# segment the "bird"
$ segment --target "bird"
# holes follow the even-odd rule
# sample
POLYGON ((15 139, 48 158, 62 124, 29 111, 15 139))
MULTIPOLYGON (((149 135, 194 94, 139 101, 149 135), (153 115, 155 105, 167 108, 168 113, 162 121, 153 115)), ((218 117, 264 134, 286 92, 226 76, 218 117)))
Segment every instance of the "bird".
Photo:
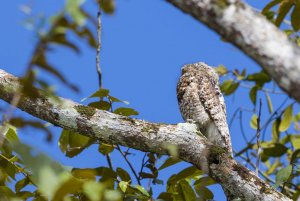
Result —
POLYGON ((213 68, 202 62, 195 63, 185 65, 181 68, 182 73, 177 85, 177 97, 180 110, 182 116, 185 121, 195 123, 202 134, 212 143, 226 150, 232 156, 232 151, 231 140, 226 115, 226 108, 224 99, 219 86, 219 77, 217 73, 213 68))

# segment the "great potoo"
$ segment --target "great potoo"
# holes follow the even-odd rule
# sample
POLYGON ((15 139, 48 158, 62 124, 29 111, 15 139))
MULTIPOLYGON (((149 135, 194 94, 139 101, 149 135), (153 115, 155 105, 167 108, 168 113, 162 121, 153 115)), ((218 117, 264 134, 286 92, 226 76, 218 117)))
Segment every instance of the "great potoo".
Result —
POLYGON ((181 113, 185 121, 192 121, 197 124, 201 133, 207 137, 209 141, 216 145, 223 147, 231 154, 232 152, 231 141, 226 118, 226 109, 223 96, 219 87, 219 79, 218 75, 213 68, 204 63, 186 64, 182 69, 182 76, 181 76, 177 86, 177 96, 181 113))

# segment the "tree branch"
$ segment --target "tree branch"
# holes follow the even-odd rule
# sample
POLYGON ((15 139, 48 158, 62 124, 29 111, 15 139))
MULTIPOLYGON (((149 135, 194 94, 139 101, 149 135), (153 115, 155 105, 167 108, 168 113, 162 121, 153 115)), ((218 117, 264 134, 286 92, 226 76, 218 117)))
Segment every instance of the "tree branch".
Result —
POLYGON ((300 81, 299 77, 300 73, 300 49, 292 42, 288 39, 286 35, 271 23, 263 16, 252 9, 247 5, 238 0, 166 0, 184 12, 192 16, 196 19, 202 22, 222 36, 226 40, 232 43, 238 47, 249 56, 262 66, 262 67, 287 94, 299 102, 300 102, 300 81))
MULTIPOLYGON (((180 159, 184 160, 194 165, 200 169, 207 163, 208 173, 213 178, 219 183, 236 198, 240 198, 247 200, 291 200, 275 190, 249 170, 232 159, 224 150, 209 143, 205 137, 198 131, 196 125, 187 123, 181 123, 174 125, 147 122, 142 120, 134 119, 85 106, 63 98, 50 96, 41 90, 38 90, 39 97, 33 98, 23 95, 21 97, 17 107, 26 112, 34 116, 66 129, 78 132, 84 135, 112 144, 117 144, 137 149, 142 151, 153 152, 160 154, 167 154, 169 145, 176 145, 180 159)), ((9 103, 13 98, 15 94, 20 92, 22 87, 18 79, 2 70, 0 70, 0 98, 9 103)))

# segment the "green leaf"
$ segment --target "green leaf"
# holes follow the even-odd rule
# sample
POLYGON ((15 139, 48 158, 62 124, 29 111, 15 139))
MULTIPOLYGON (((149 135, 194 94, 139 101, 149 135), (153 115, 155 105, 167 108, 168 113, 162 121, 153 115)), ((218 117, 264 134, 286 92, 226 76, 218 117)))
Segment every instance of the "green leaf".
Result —
POLYGON ((225 80, 221 86, 221 90, 224 94, 225 95, 229 95, 233 93, 234 93, 234 91, 238 88, 239 84, 239 82, 235 82, 235 81, 231 79, 232 80, 225 80))
POLYGON ((64 34, 60 33, 58 34, 52 34, 54 35, 50 38, 49 42, 53 42, 51 43, 62 45, 67 47, 75 51, 76 53, 80 53, 80 49, 73 43, 67 40, 65 32, 64 34))
MULTIPOLYGON (((71 194, 74 194, 82 190, 83 185, 83 181, 80 180, 71 176, 70 174, 66 174, 61 177, 60 182, 57 186, 57 189, 56 189, 52 200, 64 200, 64 198, 71 194)), ((92 190, 92 187, 90 187, 90 190, 92 190)), ((88 183, 89 182, 85 182, 84 184, 88 183)))
POLYGON ((103 180, 101 181, 108 179, 117 179, 117 174, 112 169, 105 167, 99 167, 97 168, 81 168, 83 169, 78 168, 74 168, 72 169, 72 173, 75 177, 79 178, 83 178, 85 177, 90 178, 94 178, 94 176, 98 176, 102 177, 103 180))
POLYGON ((108 99, 109 98, 111 102, 121 102, 128 105, 130 103, 127 101, 123 101, 115 97, 108 95, 108 99))
POLYGON ((134 185, 133 187, 140 191, 142 194, 148 197, 150 197, 149 193, 144 189, 145 188, 139 185, 134 185))
POLYGON ((268 108, 270 113, 274 112, 273 111, 273 107, 271 99, 268 93, 265 93, 267 101, 268 108))
POLYGON ((22 179, 17 182, 16 181, 15 187, 15 191, 18 192, 19 192, 26 186, 30 183, 30 181, 28 177, 26 177, 22 179))
POLYGON ((280 121, 282 120, 279 119, 277 119, 273 122, 272 127, 272 141, 276 143, 278 141, 280 133, 279 130, 280 121))
POLYGON ((80 179, 86 179, 95 180, 97 175, 97 170, 91 168, 81 169, 77 168, 73 168, 72 171, 72 175, 77 178, 80 179))
POLYGON ((290 136, 290 141, 294 148, 296 149, 300 149, 300 136, 298 135, 294 135, 290 136))
POLYGON ((4 155, 0 154, 0 165, 1 169, 5 171, 13 180, 15 180, 15 176, 19 171, 17 166, 11 161, 9 160, 11 159, 6 158, 4 155))
POLYGON ((228 72, 227 68, 223 65, 219 65, 219 66, 215 68, 215 70, 218 74, 220 76, 227 74, 228 72))
POLYGON ((16 127, 12 126, 13 125, 6 124, 5 127, 6 125, 8 129, 5 136, 6 136, 6 138, 10 143, 14 143, 19 142, 19 137, 18 139, 17 131, 16 127))
POLYGON ((300 155, 300 149, 298 149, 294 151, 292 155, 290 160, 290 164, 292 164, 296 162, 296 159, 298 159, 300 155))
POLYGON ((81 26, 85 24, 86 20, 84 13, 83 14, 80 8, 81 6, 85 1, 86 0, 67 0, 66 3, 66 10, 74 20, 75 21, 77 25, 81 26))
POLYGON ((71 158, 77 155, 82 152, 85 148, 89 147, 93 142, 93 141, 91 138, 87 137, 75 132, 64 129, 63 128, 59 141, 59 146, 62 152, 66 154, 65 155, 71 158))
POLYGON ((36 167, 36 169, 39 169, 33 174, 37 174, 35 176, 36 179, 35 183, 39 188, 39 190, 49 197, 51 198, 54 196, 55 192, 61 181, 60 180, 59 175, 56 174, 55 170, 53 170, 50 166, 46 165, 44 166, 36 167))
POLYGON ((85 28, 75 30, 75 32, 78 36, 82 38, 86 38, 88 41, 90 46, 96 48, 97 44, 97 43, 94 36, 93 35, 92 31, 86 27, 83 27, 85 28))
POLYGON ((275 21, 275 24, 278 28, 282 22, 292 7, 293 5, 293 1, 282 1, 279 7, 278 11, 278 15, 275 21))
MULTIPOLYGON (((27 75, 24 77, 20 78, 20 83, 21 83, 23 87, 22 92, 23 94, 28 96, 32 98, 37 98, 39 95, 39 93, 37 89, 33 86, 36 79, 36 71, 32 70, 28 70, 30 71, 27 71, 27 75)), ((37 59, 32 59, 31 63, 35 64, 36 60, 40 57, 37 57, 37 59)))
MULTIPOLYGON (((24 191, 16 193, 17 197, 22 199, 23 200, 29 200, 27 199, 31 198, 35 196, 34 193, 27 191, 24 191)), ((18 199, 14 200, 11 201, 18 201, 18 199)))
POLYGON ((288 180, 292 172, 292 165, 288 165, 287 167, 281 169, 277 172, 275 180, 276 182, 274 188, 276 188, 288 180))
POLYGON ((250 91, 249 94, 250 99, 255 106, 256 104, 257 96, 257 92, 259 89, 259 87, 257 86, 253 86, 250 91))
POLYGON ((91 98, 96 97, 103 98, 108 96, 109 94, 109 90, 107 89, 102 88, 98 90, 90 96, 88 97, 91 98))
POLYGON ((284 0, 274 0, 270 2, 263 8, 262 13, 262 14, 266 14, 270 9, 283 1, 284 0))
POLYGON ((250 122, 250 126, 254 129, 257 129, 257 120, 258 116, 255 114, 253 114, 250 122))
POLYGON ((161 193, 160 193, 158 197, 157 198, 157 199, 165 201, 173 201, 173 194, 168 192, 163 192, 161 193))
MULTIPOLYGON (((0 129, 3 133, 5 136, 5 140, 4 138, 2 146, 0 146, 0 150, 1 150, 3 155, 9 158, 11 162, 15 162, 16 161, 12 161, 13 152, 12 147, 13 144, 19 142, 18 136, 15 127, 7 123, 5 123, 2 127, 0 124, 0 129)), ((1 182, 1 178, 0 180, 1 182)))
MULTIPOLYGON (((67 20, 65 15, 60 15, 56 17, 57 18, 51 21, 53 21, 52 26, 54 26, 53 32, 55 32, 52 34, 65 34, 68 32, 66 31, 71 31, 79 37, 83 39, 87 39, 90 46, 94 48, 98 45, 97 44, 94 36, 90 29, 86 26, 85 27, 79 26, 76 23, 70 22, 69 17, 67 20)), ((80 12, 85 15, 85 17, 90 19, 93 20, 93 18, 82 9, 80 7, 80 12)))
POLYGON ((295 1, 295 6, 293 12, 292 10, 291 19, 291 23, 294 30, 297 31, 300 29, 300 3, 299 1, 295 1))
POLYGON ((165 142, 164 147, 168 152, 171 157, 178 158, 178 146, 173 144, 167 143, 166 144, 165 142))
POLYGON ((282 117, 279 127, 279 131, 282 132, 286 131, 290 126, 292 119, 293 115, 292 117, 293 111, 293 105, 289 105, 285 110, 282 117))
POLYGON ((268 156, 275 157, 279 157, 283 155, 287 152, 288 148, 281 144, 277 143, 274 144, 270 147, 265 148, 263 149, 263 153, 267 155, 268 156))
POLYGON ((299 46, 300 46, 300 37, 296 37, 295 40, 296 40, 296 44, 299 46))
POLYGON ((289 38, 294 32, 294 30, 290 29, 286 29, 288 30, 283 30, 283 31, 289 38))
POLYGON ((277 167, 279 167, 281 164, 279 159, 278 159, 269 167, 268 167, 267 171, 265 173, 268 175, 273 174, 277 167))
POLYGON ((88 181, 83 184, 83 190, 84 192, 91 201, 97 201, 102 200, 101 198, 104 192, 105 188, 103 184, 96 182, 92 181, 88 181))
POLYGON ((145 178, 155 178, 155 175, 154 175, 150 173, 140 172, 139 175, 142 176, 140 177, 144 179, 145 178))
POLYGON ((109 144, 101 143, 99 146, 98 150, 101 154, 106 155, 107 155, 113 151, 114 150, 114 146, 109 144))
POLYGON ((263 151, 261 154, 261 161, 264 162, 268 161, 270 157, 271 156, 266 155, 263 151))
POLYGON ((269 21, 274 22, 275 12, 273 11, 269 11, 271 10, 267 11, 268 12, 264 13, 263 14, 269 21))
POLYGON ((283 136, 280 140, 281 145, 282 144, 286 144, 290 142, 290 137, 292 136, 288 135, 283 136))
POLYGON ((297 122, 300 121, 300 112, 293 117, 293 121, 297 122))
POLYGON ((114 13, 115 7, 115 0, 98 0, 100 3, 101 7, 105 13, 111 14, 114 13))
POLYGON ((171 166, 180 162, 182 161, 180 159, 176 157, 177 158, 173 157, 169 157, 166 161, 165 159, 165 162, 160 166, 158 170, 161 170, 171 166))
POLYGON ((203 174, 203 172, 195 167, 193 166, 191 166, 182 170, 177 174, 171 176, 168 181, 168 185, 171 185, 177 183, 177 182, 182 180, 187 179, 193 178, 203 174))
POLYGON ((70 173, 63 167, 57 163, 52 160, 44 154, 38 153, 30 147, 24 144, 18 143, 14 145, 14 150, 21 158, 25 166, 30 169, 32 174, 31 179, 38 187, 40 192, 41 192, 50 198, 53 196, 56 190, 66 177, 70 177, 70 173))
POLYGON ((9 188, 6 186, 0 186, 0 198, 4 198, 1 196, 4 196, 5 200, 9 200, 8 198, 16 197, 15 196, 15 195, 13 191, 9 188))
POLYGON ((122 181, 120 183, 119 181, 119 186, 122 192, 125 193, 129 184, 128 182, 122 181))
POLYGON ((261 87, 265 84, 263 83, 270 82, 271 80, 270 76, 266 73, 267 72, 262 71, 261 72, 248 75, 246 79, 248 81, 253 81, 257 83, 255 84, 259 87, 261 87))
POLYGON ((103 180, 110 179, 116 179, 117 177, 117 173, 109 168, 105 167, 98 167, 100 168, 96 168, 97 172, 98 177, 99 176, 103 176, 102 177, 103 180))
POLYGON ((196 201, 196 196, 194 191, 187 181, 185 180, 181 180, 179 183, 178 189, 178 193, 180 194, 183 199, 183 200, 196 201))
POLYGON ((240 74, 238 70, 236 70, 233 72, 237 79, 239 80, 243 80, 245 77, 246 73, 246 69, 243 69, 243 70, 240 74))
POLYGON ((164 181, 160 179, 154 178, 153 180, 153 184, 157 184, 162 185, 164 184, 164 181))
POLYGON ((118 108, 115 110, 114 111, 115 114, 117 114, 125 116, 138 115, 138 112, 135 110, 131 108, 119 107, 121 108, 118 108))
POLYGON ((117 168, 116 171, 117 175, 121 178, 122 181, 129 181, 127 182, 131 181, 131 177, 130 176, 127 172, 126 170, 125 172, 125 170, 121 168, 117 168))
POLYGON ((107 201, 118 201, 122 200, 122 196, 120 192, 116 190, 111 190, 107 189, 105 192, 104 196, 104 200, 107 201))
POLYGON ((198 185, 194 187, 195 190, 199 196, 199 201, 202 201, 213 200, 214 196, 213 194, 208 188, 200 186, 201 185, 198 185))
POLYGON ((217 183, 210 177, 201 177, 201 178, 195 181, 194 186, 200 185, 198 186, 202 187, 212 185, 217 183))

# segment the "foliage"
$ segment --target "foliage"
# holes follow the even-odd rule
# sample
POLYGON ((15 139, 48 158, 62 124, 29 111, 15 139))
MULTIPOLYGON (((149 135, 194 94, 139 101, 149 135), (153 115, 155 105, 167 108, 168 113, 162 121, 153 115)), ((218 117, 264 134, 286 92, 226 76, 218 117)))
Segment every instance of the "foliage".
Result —
MULTIPOLYGON (((180 170, 171 176, 166 182, 159 179, 159 173, 182 162, 174 154, 169 157, 162 156, 152 153, 145 153, 138 171, 131 164, 134 151, 117 145, 107 144, 71 131, 63 130, 58 143, 59 147, 66 157, 73 158, 91 146, 97 144, 99 154, 107 159, 108 166, 89 168, 65 167, 27 145, 19 141, 17 128, 23 128, 29 126, 42 130, 47 134, 47 140, 50 141, 52 135, 48 127, 38 121, 33 121, 13 116, 9 121, 4 118, 0 131, 6 135, 0 147, 0 200, 89 200, 93 201, 104 200, 143 200, 147 201, 156 197, 161 200, 204 200, 213 199, 215 194, 207 187, 216 184, 213 180, 195 167, 191 166, 180 170), (110 161, 115 159, 110 156, 114 152, 119 153, 130 168, 118 167, 113 167, 110 161), (153 185, 164 185, 164 189, 159 192, 153 192, 153 185)), ((299 131, 300 113, 296 104, 286 98, 278 108, 274 106, 272 100, 278 96, 285 97, 286 95, 275 87, 271 90, 272 81, 267 72, 248 73, 244 70, 228 70, 223 64, 215 69, 222 78, 221 89, 224 95, 234 97, 237 90, 246 90, 249 96, 249 102, 253 105, 251 109, 238 108, 229 124, 234 121, 238 122, 241 132, 246 142, 247 146, 242 150, 235 152, 235 157, 241 160, 245 160, 251 169, 257 168, 254 162, 259 157, 262 164, 259 168, 260 175, 275 188, 281 189, 283 193, 297 200, 300 194, 299 171, 300 141, 299 131), (264 114, 263 122, 259 122, 262 127, 258 128, 257 120, 260 109, 269 112, 264 114), (245 134, 243 127, 249 124, 253 131, 254 135, 245 134), (259 148, 256 142, 257 130, 263 133, 259 148), (263 100, 262 108, 258 108, 258 100, 263 100), (243 115, 248 117, 248 121, 243 121, 243 115)), ((26 23, 31 25, 38 39, 24 76, 20 79, 24 87, 22 92, 33 97, 37 97, 38 93, 33 86, 37 86, 43 89, 50 96, 55 93, 46 81, 38 77, 37 70, 42 70, 48 72, 74 91, 78 91, 78 87, 69 82, 65 76, 54 66, 49 62, 48 53, 55 48, 66 47, 79 55, 80 49, 76 42, 69 40, 68 34, 72 33, 91 47, 96 49, 97 43, 94 34, 97 25, 95 19, 83 8, 85 0, 66 0, 65 9, 48 19, 32 16, 28 17, 26 23)), ((277 26, 282 27, 287 35, 300 46, 300 39, 298 31, 300 27, 300 0, 273 0, 266 5, 262 12, 265 16, 277 26), (290 24, 284 24, 290 18, 290 24)), ((111 95, 108 89, 101 88, 90 96, 81 101, 89 100, 88 106, 126 116, 138 115, 138 111, 122 105, 129 103, 111 95)), ((115 0, 97 0, 94 4, 108 14, 113 14, 115 7, 115 0)))
POLYGON ((287 35, 297 44, 300 45, 300 40, 298 30, 299 32, 300 26, 300 1, 298 0, 272 0, 266 5, 262 11, 263 16, 264 15, 277 26, 279 27, 284 23, 285 23, 284 30, 287 35), (287 18, 291 20, 289 22, 287 18))
POLYGON ((235 157, 237 157, 248 162, 251 168, 256 169, 255 158, 259 157, 264 166, 259 170, 260 175, 276 188, 284 188, 282 191, 289 196, 293 197, 293 199, 297 199, 299 195, 298 193, 294 193, 293 189, 298 189, 300 184, 297 180, 298 175, 297 166, 299 159, 299 123, 299 112, 297 113, 294 108, 295 102, 290 101, 286 98, 279 107, 275 109, 273 108, 272 97, 280 96, 284 96, 284 93, 280 91, 276 87, 271 90, 264 86, 270 86, 271 80, 268 75, 268 74, 262 71, 258 73, 248 74, 248 76, 244 69, 240 74, 238 70, 230 71, 224 66, 219 66, 217 71, 220 76, 229 77, 222 83, 221 88, 225 95, 233 94, 239 87, 230 87, 228 83, 243 88, 239 90, 248 90, 249 98, 252 103, 254 108, 250 110, 246 110, 242 108, 238 108, 230 122, 233 122, 234 119, 238 119, 241 132, 248 146, 235 154, 235 157), (264 99, 261 110, 269 112, 264 122, 260 122, 261 127, 259 129, 257 122, 259 110, 257 100, 260 99, 261 101, 264 96, 264 99), (241 117, 248 115, 250 120, 250 127, 255 131, 251 139, 249 140, 249 134, 244 134, 244 123, 241 117), (263 136, 260 140, 262 149, 259 156, 258 145, 256 144, 257 132, 258 128, 263 135, 263 136), (270 133, 270 137, 266 137, 266 133, 270 133))

